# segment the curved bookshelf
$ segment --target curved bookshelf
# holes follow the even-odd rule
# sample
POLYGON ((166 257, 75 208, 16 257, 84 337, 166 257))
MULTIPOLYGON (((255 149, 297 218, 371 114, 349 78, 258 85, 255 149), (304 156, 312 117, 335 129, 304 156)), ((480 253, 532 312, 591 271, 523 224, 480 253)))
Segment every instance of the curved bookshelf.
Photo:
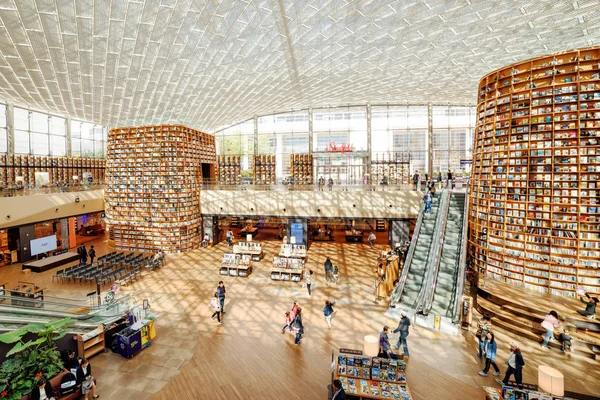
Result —
POLYGON ((576 297, 576 289, 581 288, 591 293, 600 294, 600 107, 600 47, 562 52, 519 62, 494 71, 481 79, 479 84, 476 131, 474 140, 469 219, 469 253, 475 266, 488 277, 547 293, 576 297))

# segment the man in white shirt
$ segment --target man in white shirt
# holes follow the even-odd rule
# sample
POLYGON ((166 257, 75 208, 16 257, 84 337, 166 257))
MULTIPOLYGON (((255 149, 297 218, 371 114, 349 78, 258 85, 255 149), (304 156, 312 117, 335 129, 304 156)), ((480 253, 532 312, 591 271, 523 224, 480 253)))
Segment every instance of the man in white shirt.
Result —
POLYGON ((337 379, 333 381, 333 389, 334 393, 332 399, 333 400, 344 400, 346 399, 344 390, 342 387, 341 380, 337 379))

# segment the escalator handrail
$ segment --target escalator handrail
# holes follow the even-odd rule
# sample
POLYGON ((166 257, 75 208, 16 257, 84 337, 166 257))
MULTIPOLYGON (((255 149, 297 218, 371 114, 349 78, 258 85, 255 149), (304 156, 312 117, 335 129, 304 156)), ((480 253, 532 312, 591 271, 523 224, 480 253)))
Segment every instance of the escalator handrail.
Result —
POLYGON ((418 216, 413 233, 406 258, 404 264, 403 268, 402 273, 399 278, 399 281, 392 294, 390 297, 390 307, 394 307, 400 301, 404 288, 408 274, 412 261, 421 228, 423 223, 425 206, 423 201, 420 207, 418 216))
POLYGON ((458 322, 462 295, 464 290, 465 278, 465 273, 467 256, 468 224, 468 211, 469 191, 468 186, 465 194, 463 214, 463 222, 461 240, 460 244, 461 248, 458 271, 457 272, 457 282, 454 301, 453 320, 454 324, 458 322))
MULTIPOLYGON (((7 300, 7 302, 1 302, 0 305, 16 311, 23 310, 30 310, 35 309, 48 311, 67 314, 75 314, 65 311, 55 309, 49 309, 42 306, 46 305, 53 306, 58 306, 66 308, 81 307, 81 305, 75 304, 62 303, 50 301, 41 298, 16 297, 12 296, 0 295, 0 300, 7 300), (18 306, 11 304, 10 300, 17 300, 21 303, 31 303, 33 306, 18 306), (35 303, 41 306, 38 308, 34 307, 35 303)), ((123 302, 130 298, 136 299, 132 294, 128 294, 121 297, 117 298, 115 302, 110 305, 103 304, 101 305, 87 305, 84 307, 89 309, 89 313, 85 314, 76 314, 81 316, 90 315, 98 311, 106 310, 115 304, 123 302)))
POLYGON ((417 304, 416 309, 427 314, 431 307, 431 303, 439 269, 440 256, 447 219, 451 193, 451 189, 442 190, 440 204, 438 210, 438 214, 433 232, 432 245, 427 260, 428 262, 427 273, 417 300, 417 304))

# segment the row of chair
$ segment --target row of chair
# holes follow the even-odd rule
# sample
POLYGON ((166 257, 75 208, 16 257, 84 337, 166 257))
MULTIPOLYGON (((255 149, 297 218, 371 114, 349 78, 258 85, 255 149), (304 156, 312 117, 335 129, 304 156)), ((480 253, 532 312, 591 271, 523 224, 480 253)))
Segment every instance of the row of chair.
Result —
POLYGON ((78 281, 81 283, 88 283, 93 282, 104 283, 121 279, 130 271, 146 260, 146 264, 151 260, 152 256, 143 257, 143 254, 136 255, 133 253, 126 254, 113 252, 98 259, 100 261, 95 264, 83 264, 57 271, 53 278, 62 282, 78 281))

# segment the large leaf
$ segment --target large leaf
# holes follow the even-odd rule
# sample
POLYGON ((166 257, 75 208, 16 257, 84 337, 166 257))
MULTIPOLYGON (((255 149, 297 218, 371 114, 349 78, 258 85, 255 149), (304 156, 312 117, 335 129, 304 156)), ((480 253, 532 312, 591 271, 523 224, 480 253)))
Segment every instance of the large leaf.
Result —
POLYGON ((0 342, 8 344, 19 342, 22 338, 28 332, 25 328, 21 328, 16 330, 7 332, 2 334, 0 334, 0 342))
POLYGON ((62 338, 68 334, 68 331, 64 329, 62 329, 57 332, 56 333, 52 338, 55 342, 56 341, 62 338))
POLYGON ((32 346, 35 346, 40 344, 44 342, 45 340, 44 338, 40 338, 34 341, 30 341, 24 344, 22 343, 17 343, 6 355, 6 357, 19 353, 32 346))
POLYGON ((47 329, 46 324, 44 323, 29 323, 22 328, 25 329, 29 332, 32 333, 38 333, 43 331, 47 329))
POLYGON ((44 330, 37 333, 41 336, 46 336, 50 335, 54 332, 61 329, 74 324, 74 320, 70 318, 64 318, 64 319, 53 321, 50 322, 45 324, 45 328, 44 330))

